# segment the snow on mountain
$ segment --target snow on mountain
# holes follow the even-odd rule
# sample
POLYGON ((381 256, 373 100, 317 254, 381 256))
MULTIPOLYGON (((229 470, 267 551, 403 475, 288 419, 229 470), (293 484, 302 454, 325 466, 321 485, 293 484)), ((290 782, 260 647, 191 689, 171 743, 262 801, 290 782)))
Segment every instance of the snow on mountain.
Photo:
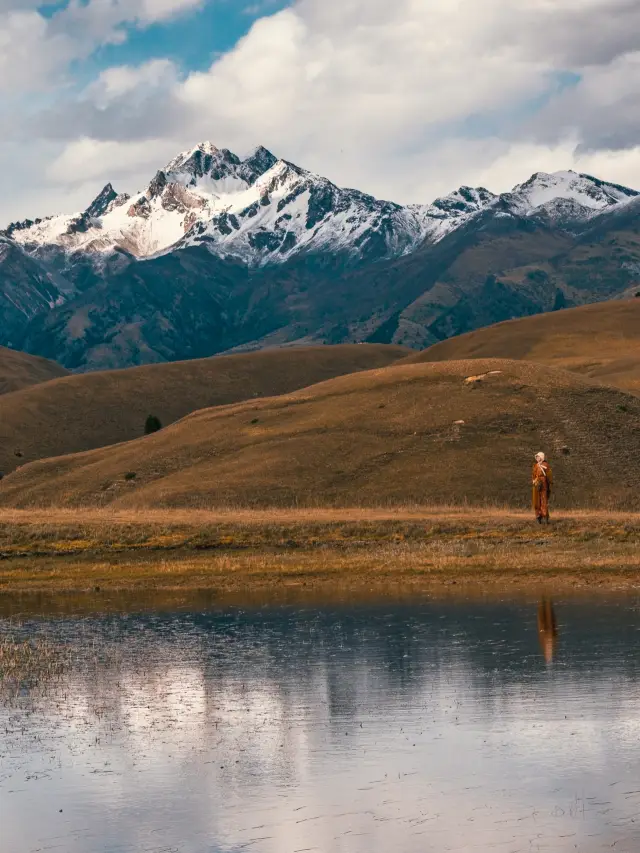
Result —
POLYGON ((608 183, 588 175, 569 171, 561 171, 551 174, 540 172, 536 173, 526 182, 515 187, 511 192, 502 196, 516 214, 529 216, 537 212, 545 212, 553 218, 563 218, 572 213, 577 218, 587 219, 614 206, 627 203, 640 194, 637 191, 614 184, 608 183))
POLYGON ((629 202, 640 195, 637 191, 618 185, 605 182, 591 176, 570 171, 560 171, 552 174, 539 172, 509 192, 497 196, 484 188, 462 187, 449 195, 436 200, 432 205, 419 209, 425 226, 425 233, 434 242, 441 239, 483 211, 493 209, 500 215, 544 218, 558 225, 582 223, 601 213, 629 202))
POLYGON ((340 188, 330 181, 276 157, 261 145, 243 158, 207 142, 181 153, 157 173, 145 190, 134 195, 118 194, 109 183, 85 211, 12 225, 6 233, 30 251, 40 253, 52 245, 72 255, 79 252, 93 255, 100 266, 100 257, 119 250, 141 260, 181 247, 203 244, 216 254, 238 258, 252 265, 282 262, 302 251, 341 253, 359 260, 374 260, 407 254, 426 239, 433 244, 486 210, 494 209, 498 215, 541 216, 560 225, 579 223, 637 196, 636 191, 570 171, 549 174, 538 172, 508 193, 497 196, 483 188, 463 187, 429 205, 404 206, 375 198, 357 190, 340 188))
POLYGON ((231 152, 206 142, 178 155, 157 174, 145 190, 133 196, 117 195, 109 183, 85 212, 10 226, 9 232, 17 242, 32 248, 54 243, 70 252, 104 253, 118 248, 142 259, 181 246, 204 242, 213 250, 243 259, 252 264, 283 260, 304 248, 345 250, 359 256, 372 252, 381 257, 395 256, 413 248, 426 233, 418 210, 379 200, 355 190, 342 189, 327 180, 277 158, 261 146, 242 160, 231 152))
POLYGON ((423 224, 425 235, 429 237, 431 241, 436 242, 444 238, 447 234, 461 226, 480 212, 490 207, 497 201, 498 197, 484 188, 474 188, 463 186, 446 196, 438 198, 430 205, 424 207, 420 206, 412 206, 423 224))
POLYGON ((394 257, 411 250, 424 236, 424 228, 416 211, 387 201, 382 201, 353 189, 342 189, 326 179, 306 171, 284 160, 278 160, 245 189, 223 199, 214 215, 197 223, 182 242, 188 245, 203 242, 213 244, 217 251, 239 256, 252 263, 279 262, 303 250, 345 252, 359 256, 394 257))

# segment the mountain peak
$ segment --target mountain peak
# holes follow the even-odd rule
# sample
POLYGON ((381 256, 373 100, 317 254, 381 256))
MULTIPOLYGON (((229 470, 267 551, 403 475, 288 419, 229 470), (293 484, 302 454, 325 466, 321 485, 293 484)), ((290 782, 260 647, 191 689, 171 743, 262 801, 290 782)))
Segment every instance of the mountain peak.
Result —
POLYGON ((536 186, 560 186, 581 177, 580 175, 572 170, 559 170, 551 173, 543 171, 539 171, 535 172, 524 182, 515 186, 512 191, 513 193, 536 186))
POLYGON ((431 206, 434 215, 457 216, 479 211, 495 200, 496 196, 483 187, 474 188, 467 186, 462 186, 446 196, 436 199, 431 206))
POLYGON ((572 170, 563 170, 552 173, 536 172, 525 182, 515 186, 511 193, 505 194, 505 197, 518 213, 527 215, 539 209, 546 209, 561 202, 568 203, 583 209, 585 217, 589 217, 611 206, 627 202, 638 195, 635 190, 602 181, 587 174, 579 173, 572 170))
POLYGON ((185 151, 178 155, 178 158, 182 158, 186 160, 198 153, 205 155, 213 156, 221 150, 210 141, 203 141, 192 148, 185 151))
POLYGON ((258 173, 262 174, 275 165, 279 160, 272 152, 262 145, 258 145, 250 151, 240 158, 243 164, 244 164, 258 173))
POLYGON ((438 198, 429 206, 414 206, 421 220, 424 224, 426 235, 433 241, 438 241, 479 213, 489 207, 495 202, 497 197, 492 193, 483 187, 476 187, 462 186, 449 194, 438 198))
POLYGON ((111 183, 108 183, 96 197, 85 211, 85 216, 92 218, 97 218, 104 215, 112 201, 116 199, 118 195, 114 189, 111 183))
POLYGON ((196 150, 198 150, 205 154, 215 154, 219 150, 211 141, 207 140, 198 144, 192 151, 192 153, 196 150))
POLYGON ((168 173, 191 172, 196 171, 201 175, 206 168, 202 169, 206 163, 210 164, 213 159, 220 151, 211 141, 205 141, 200 143, 194 147, 180 153, 168 163, 163 172, 168 173))
POLYGON ((265 154, 273 156, 269 150, 263 145, 260 144, 253 147, 239 156, 243 163, 253 158, 262 156, 265 154))

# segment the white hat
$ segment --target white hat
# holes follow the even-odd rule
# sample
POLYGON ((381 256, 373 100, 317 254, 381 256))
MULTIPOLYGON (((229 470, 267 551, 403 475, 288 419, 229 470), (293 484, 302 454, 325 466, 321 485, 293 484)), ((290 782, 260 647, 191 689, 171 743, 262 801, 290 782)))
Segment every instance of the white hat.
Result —
POLYGON ((538 452, 535 457, 536 461, 539 463, 541 463, 545 461, 545 454, 542 452, 538 452))

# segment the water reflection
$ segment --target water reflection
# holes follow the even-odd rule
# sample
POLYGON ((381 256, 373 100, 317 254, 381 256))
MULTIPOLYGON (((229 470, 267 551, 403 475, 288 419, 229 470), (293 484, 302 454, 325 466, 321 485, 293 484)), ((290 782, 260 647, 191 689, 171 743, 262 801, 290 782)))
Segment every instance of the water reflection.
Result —
POLYGON ((55 648, 64 664, 42 680, 23 677, 21 689, 0 694, 0 828, 2 853, 55 849, 71 853, 135 853, 139 851, 292 853, 302 850, 342 853, 515 850, 594 853, 600 850, 639 850, 637 768, 640 763, 638 620, 634 601, 562 602, 562 654, 547 671, 535 637, 557 633, 551 602, 531 603, 491 602, 321 609, 293 607, 38 620, 19 626, 0 623, 0 635, 11 633, 15 647, 55 648))
POLYGON ((540 602, 538 608, 538 632, 539 640, 545 659, 548 664, 552 663, 558 635, 556 618, 552 602, 548 599, 543 597, 540 602))

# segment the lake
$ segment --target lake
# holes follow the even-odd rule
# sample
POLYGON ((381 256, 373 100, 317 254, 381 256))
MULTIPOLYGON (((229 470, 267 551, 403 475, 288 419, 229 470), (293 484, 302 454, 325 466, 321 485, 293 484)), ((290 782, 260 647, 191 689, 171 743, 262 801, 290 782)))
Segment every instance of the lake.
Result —
POLYGON ((607 597, 547 600, 454 599, 443 601, 199 607, 84 616, 0 617, 0 848, 2 852, 57 851, 64 853, 252 853, 373 853, 443 851, 637 851, 640 847, 640 599, 607 597))

